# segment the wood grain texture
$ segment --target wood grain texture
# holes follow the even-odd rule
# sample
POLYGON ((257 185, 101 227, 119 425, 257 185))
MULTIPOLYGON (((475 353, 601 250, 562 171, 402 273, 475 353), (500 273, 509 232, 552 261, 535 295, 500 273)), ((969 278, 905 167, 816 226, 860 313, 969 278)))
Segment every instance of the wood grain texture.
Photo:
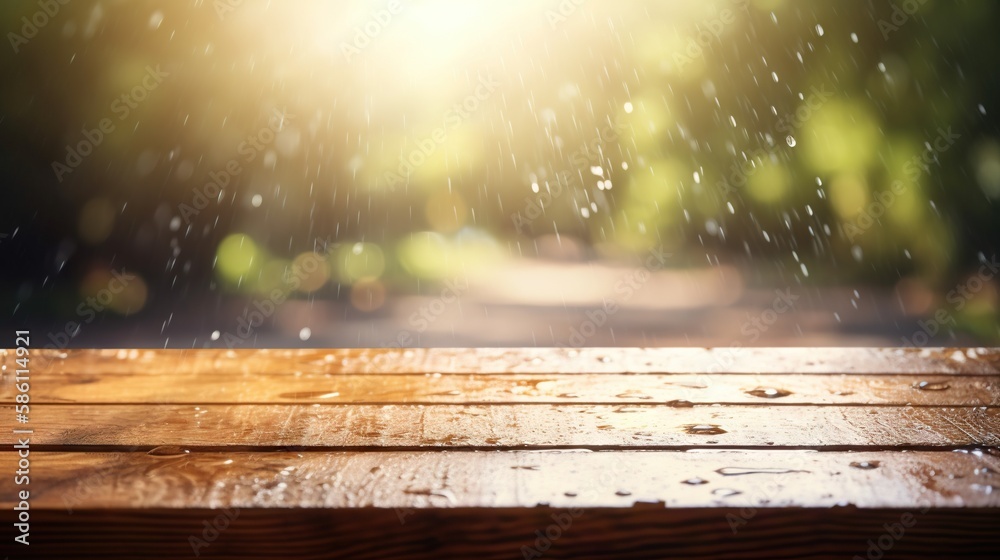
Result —
MULTIPOLYGON (((590 452, 577 450, 536 452, 522 451, 419 453, 385 451, 365 452, 288 452, 174 453, 36 453, 32 465, 41 483, 33 494, 32 507, 44 509, 88 510, 106 508, 385 508, 486 507, 625 508, 652 502, 668 508, 763 507, 825 508, 850 506, 863 509, 985 507, 1000 507, 1000 458, 994 450, 915 452, 885 451, 845 452, 813 452, 797 450, 725 450, 716 452, 634 451, 590 452)), ((14 488, 11 477, 0 478, 0 507, 9 509, 14 488)), ((15 471, 15 456, 0 453, 0 470, 15 471)))
MULTIPOLYGON (((939 348, 931 349, 857 348, 672 348, 668 349, 616 348, 556 349, 550 348, 481 348, 477 349, 352 349, 296 350, 245 349, 163 350, 131 349, 105 350, 35 350, 33 366, 38 374, 85 373, 100 375, 128 374, 171 375, 178 373, 245 373, 250 374, 347 373, 411 374, 416 373, 464 374, 637 373, 721 373, 880 374, 884 373, 953 375, 1000 374, 1000 349, 939 348)), ((4 350, 0 354, 5 370, 16 368, 13 352, 4 350)))
MULTIPOLYGON (((498 449, 579 447, 583 448, 800 447, 811 448, 1000 446, 1000 408, 976 407, 922 408, 891 407, 721 406, 674 407, 658 405, 527 405, 485 406, 445 405, 38 405, 32 408, 33 444, 50 450, 61 445, 98 448, 140 446, 147 450, 162 444, 197 448, 251 449, 255 447, 437 449, 460 448, 498 449)), ((0 446, 14 443, 14 435, 0 431, 0 446)), ((0 406, 0 415, 13 418, 13 406, 0 406)))
POLYGON ((991 509, 859 510, 851 507, 823 509, 774 508, 750 510, 743 508, 673 509, 653 505, 630 508, 587 509, 563 530, 555 522, 573 511, 542 508, 438 508, 399 512, 392 509, 366 508, 337 509, 241 510, 222 532, 206 534, 206 525, 224 514, 218 510, 79 510, 74 513, 47 510, 36 513, 36 544, 31 547, 38 558, 177 558, 206 558, 236 560, 255 558, 352 559, 479 559, 490 560, 534 558, 571 559, 653 559, 672 558, 727 559, 866 558, 872 542, 884 539, 890 549, 887 559, 995 558, 1000 541, 998 509, 991 509), (897 525, 908 514, 916 522, 897 539, 888 538, 885 527, 897 525), (733 532, 729 516, 739 519, 752 515, 733 532), (556 539, 539 540, 547 531, 556 539), (530 550, 545 550, 536 557, 530 550))
MULTIPOLYGON (((298 375, 194 373, 179 371, 173 375, 151 376, 138 373, 109 375, 82 373, 52 375, 34 386, 31 400, 38 404, 66 403, 235 404, 291 403, 496 404, 640 404, 663 403, 787 405, 791 404, 929 406, 994 406, 1000 404, 1000 376, 913 375, 829 375, 761 374, 757 375, 659 374, 626 375, 581 373, 570 375, 548 374, 464 375, 406 374, 388 376, 376 374, 308 374, 298 375)), ((0 387, 0 402, 13 403, 15 390, 12 382, 0 387)))

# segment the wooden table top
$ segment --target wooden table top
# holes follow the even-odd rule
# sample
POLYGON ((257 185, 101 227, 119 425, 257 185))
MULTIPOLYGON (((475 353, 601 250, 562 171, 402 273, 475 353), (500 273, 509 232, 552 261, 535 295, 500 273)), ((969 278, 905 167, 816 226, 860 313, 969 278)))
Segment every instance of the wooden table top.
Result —
POLYGON ((29 423, 15 423, 17 355, 0 349, 3 374, 0 467, 0 506, 12 523, 17 512, 18 429, 30 428, 30 547, 5 536, 0 552, 14 558, 338 558, 776 558, 821 557, 899 558, 994 557, 1000 543, 1000 352, 996 349, 526 349, 334 350, 101 350, 31 351, 29 423))

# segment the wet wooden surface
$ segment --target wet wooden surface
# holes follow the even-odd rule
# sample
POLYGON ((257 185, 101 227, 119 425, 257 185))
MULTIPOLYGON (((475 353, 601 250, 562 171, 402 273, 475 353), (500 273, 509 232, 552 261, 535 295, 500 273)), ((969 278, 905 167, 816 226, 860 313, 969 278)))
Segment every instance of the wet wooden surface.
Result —
MULTIPOLYGON (((7 538, 0 552, 13 558, 191 558, 587 558, 996 557, 1000 530, 1000 350, 952 348, 921 350, 877 349, 560 349, 75 351, 34 353, 31 374, 32 545, 27 555, 7 538)), ((11 475, 16 469, 12 352, 2 352, 0 470, 11 475)), ((0 508, 10 513, 15 503, 13 476, 0 476, 0 508)))

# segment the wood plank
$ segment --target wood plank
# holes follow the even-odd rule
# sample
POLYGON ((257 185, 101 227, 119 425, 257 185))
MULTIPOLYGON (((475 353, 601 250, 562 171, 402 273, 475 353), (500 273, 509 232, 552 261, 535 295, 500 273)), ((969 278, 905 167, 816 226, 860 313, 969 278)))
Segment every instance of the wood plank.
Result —
MULTIPOLYGON (((710 452, 278 453, 196 453, 172 456, 137 453, 34 453, 34 466, 42 483, 33 489, 32 551, 41 557, 178 558, 196 555, 212 558, 523 558, 535 548, 548 558, 583 558, 603 551, 617 558, 730 558, 865 557, 870 543, 886 535, 885 525, 908 523, 902 538, 891 540, 893 554, 909 558, 973 557, 991 558, 1000 542, 998 492, 985 491, 997 476, 998 458, 987 453, 915 452, 819 453, 767 450, 710 452), (879 466, 871 470, 849 466, 860 460, 879 466), (222 531, 205 532, 206 523, 217 521, 222 531), (696 478, 707 480, 703 485, 683 483, 696 478)), ((0 452, 0 468, 12 468, 13 452, 0 452)), ((8 495, 10 482, 0 478, 0 494, 8 495)))
MULTIPOLYGON (((183 403, 187 404, 346 403, 472 404, 555 403, 642 404, 663 403, 788 405, 793 404, 844 405, 983 406, 1000 405, 1000 376, 884 375, 808 375, 786 374, 739 375, 651 374, 628 376, 609 374, 515 374, 499 376, 414 374, 385 376, 376 374, 305 374, 301 375, 184 373, 170 375, 120 374, 113 375, 83 374, 37 375, 31 391, 32 403, 183 403)), ((0 386, 0 402, 13 403, 16 392, 13 380, 0 386)))
MULTIPOLYGON (((823 448, 872 447, 953 447, 973 445, 1000 446, 1000 408, 976 407, 814 407, 698 406, 687 408, 651 405, 337 405, 36 405, 31 408, 34 446, 143 446, 147 449, 160 445, 187 446, 191 448, 237 448, 280 447, 416 449, 478 448, 482 449, 582 447, 591 448, 788 447, 823 448)), ((13 434, 0 431, 0 445, 13 444, 13 434)), ((13 406, 3 405, 0 414, 13 419, 13 406)))
MULTIPOLYGON (((172 375, 178 372, 275 373, 369 373, 392 374, 433 373, 451 374, 568 373, 689 373, 918 374, 1000 374, 1000 348, 945 348, 923 349, 891 348, 595 348, 573 349, 549 348, 481 348, 477 349, 421 349, 227 350, 208 349, 192 350, 33 350, 33 367, 36 372, 50 375, 63 373, 172 375)), ((3 349, 0 354, 5 371, 17 368, 13 351, 3 349)))
POLYGON ((159 558, 206 558, 234 560, 253 558, 344 558, 363 560, 391 558, 401 560, 456 558, 495 559, 531 558, 560 559, 592 558, 641 559, 678 558, 730 559, 866 558, 872 542, 882 539, 892 549, 883 558, 995 558, 1000 542, 998 509, 864 510, 852 508, 736 508, 676 509, 653 505, 644 507, 565 510, 546 508, 449 508, 419 509, 402 514, 392 509, 247 509, 229 512, 203 509, 141 510, 37 511, 32 518, 32 551, 40 558, 71 558, 88 557, 110 559, 159 558), (904 519, 914 523, 896 540, 887 535, 886 526, 900 525, 904 519), (753 513, 751 518, 733 534, 729 518, 753 513), (208 532, 206 528, 223 514, 220 532, 208 532), (555 525, 557 518, 565 523, 565 513, 573 520, 563 529, 555 525), (548 532, 552 540, 538 538, 548 532))
MULTIPOLYGON (((829 508, 850 506, 863 509, 974 508, 1000 507, 1000 459, 995 450, 949 451, 918 451, 814 452, 797 450, 647 451, 586 452, 580 450, 533 452, 326 452, 322 453, 258 452, 151 454, 140 452, 98 453, 32 453, 32 509, 61 510, 176 508, 381 508, 490 507, 621 508, 652 502, 670 508, 751 507, 829 508)), ((0 507, 9 510, 15 503, 13 477, 1 477, 0 507)), ((0 470, 15 472, 17 458, 14 452, 1 452, 0 470)))

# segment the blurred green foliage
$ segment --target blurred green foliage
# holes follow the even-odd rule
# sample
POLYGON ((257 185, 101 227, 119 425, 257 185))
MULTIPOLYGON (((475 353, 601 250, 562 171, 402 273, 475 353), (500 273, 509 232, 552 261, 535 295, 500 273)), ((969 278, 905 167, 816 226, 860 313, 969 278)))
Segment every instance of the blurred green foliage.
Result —
MULTIPOLYGON (((841 1, 591 2, 552 21, 558 2, 510 5, 511 19, 458 20, 436 45, 415 31, 422 23, 419 5, 396 16, 353 61, 342 58, 342 48, 381 6, 377 1, 297 9, 259 1, 220 18, 210 2, 106 1, 61 4, 36 35, 3 54, 1 166, 14 187, 7 188, 7 221, 29 220, 40 245, 54 247, 69 238, 95 258, 123 260, 153 277, 181 253, 188 279, 206 278, 242 290, 268 289, 292 262, 325 238, 343 245, 330 259, 328 295, 340 296, 340 286, 382 279, 401 289, 422 278, 442 278, 511 257, 538 256, 538 238, 553 234, 581 243, 591 255, 623 259, 657 245, 677 253, 691 266, 723 261, 742 265, 752 282, 845 285, 860 282, 892 285, 907 276, 943 292, 996 249, 1000 234, 1000 143, 997 122, 1000 5, 986 1, 841 1), (160 65, 171 75, 61 184, 50 168, 140 80, 148 65, 160 65), (240 164, 209 209, 177 224, 178 210, 233 160, 240 164), (265 126, 276 107, 292 115, 272 143, 244 154, 241 145, 265 126), (403 185, 386 185, 386 177, 429 141, 434 148, 409 169, 403 185), (487 74, 499 83, 497 91, 460 110, 487 74), (106 224, 109 233, 88 238, 106 224)), ((1 28, 19 34, 40 8, 34 1, 0 5, 1 28)), ((996 332, 997 301, 985 299, 963 320, 976 332, 996 332)))

